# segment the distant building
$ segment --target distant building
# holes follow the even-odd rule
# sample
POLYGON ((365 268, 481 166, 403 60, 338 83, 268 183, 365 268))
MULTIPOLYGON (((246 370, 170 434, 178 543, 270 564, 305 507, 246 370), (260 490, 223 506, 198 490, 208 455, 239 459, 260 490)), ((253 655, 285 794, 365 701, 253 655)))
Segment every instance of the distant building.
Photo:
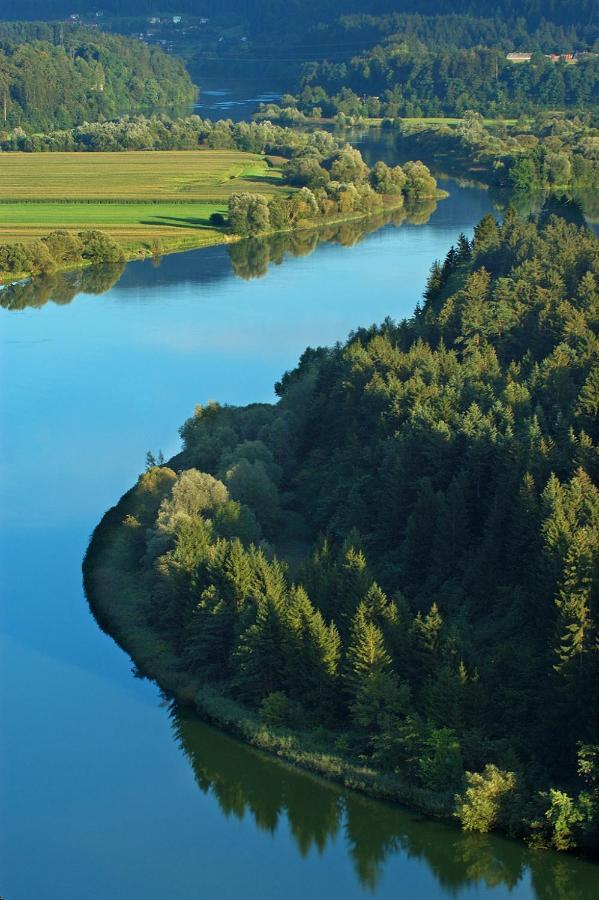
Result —
POLYGON ((180 15, 174 15, 172 18, 172 22, 175 24, 179 24, 181 22, 182 18, 180 15))
POLYGON ((530 62, 532 58, 532 53, 528 52, 512 52, 507 54, 506 59, 510 62, 519 63, 530 62))

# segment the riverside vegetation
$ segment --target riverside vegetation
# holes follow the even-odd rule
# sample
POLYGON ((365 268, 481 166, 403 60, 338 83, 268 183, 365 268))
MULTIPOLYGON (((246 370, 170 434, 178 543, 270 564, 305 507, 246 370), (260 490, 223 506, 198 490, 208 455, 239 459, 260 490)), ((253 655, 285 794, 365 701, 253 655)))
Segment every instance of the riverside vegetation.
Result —
MULTIPOLYGON (((414 225, 426 224, 436 207, 436 200, 411 207, 393 207, 378 214, 332 222, 316 227, 277 232, 267 237, 252 237, 228 244, 227 249, 232 270, 237 277, 247 280, 264 277, 271 265, 280 265, 286 256, 303 257, 311 254, 323 241, 351 247, 359 243, 363 238, 387 225, 399 227, 405 222, 414 225)), ((40 274, 33 278, 9 283, 0 292, 0 307, 10 310, 20 310, 30 307, 40 308, 49 302, 66 306, 79 294, 101 294, 112 288, 119 280, 125 269, 125 262, 107 264, 96 264, 88 268, 76 267, 75 271, 54 270, 40 274)), ((152 264, 159 267, 162 263, 162 256, 152 255, 152 264)))
POLYGON ((509 209, 501 226, 489 215, 431 270, 423 304, 409 321, 359 329, 341 346, 305 350, 298 366, 276 385, 279 402, 238 407, 201 406, 182 428, 183 451, 167 465, 149 455, 147 471, 96 529, 83 566, 87 593, 98 620, 165 689, 250 742, 293 762, 381 797, 403 800, 432 815, 456 817, 466 831, 503 830, 536 846, 597 853, 599 833, 599 654, 596 599, 599 499, 596 450, 599 379, 597 344, 599 241, 590 231, 545 214, 538 222, 520 220, 509 209))
POLYGON ((599 128, 593 127, 576 116, 566 116, 547 113, 538 115, 533 119, 507 125, 499 120, 487 125, 479 113, 469 111, 454 125, 429 123, 425 121, 409 122, 398 119, 384 124, 398 133, 398 144, 405 150, 433 156, 441 164, 461 173, 471 172, 479 179, 498 187, 522 194, 560 190, 599 188, 599 128))
MULTIPOLYGON (((0 198, 3 220, 0 230, 0 278, 7 280, 27 274, 46 273, 82 262, 116 262, 119 258, 161 253, 253 235, 313 226, 335 219, 361 218, 405 205, 413 211, 443 196, 428 168, 418 160, 392 167, 380 162, 369 168, 359 152, 324 130, 306 133, 266 123, 205 122, 195 115, 181 120, 141 117, 85 126, 47 136, 46 148, 67 147, 47 154, 41 169, 37 153, 18 151, 4 154, 0 198), (105 233, 103 255, 93 258, 60 244, 59 236, 92 232, 105 233), (77 145, 91 152, 72 152, 77 145), (116 248, 107 256, 109 244, 116 248)), ((16 149, 22 141, 17 131, 6 139, 16 149)))
MULTIPOLYGON (((400 118, 370 119, 342 114, 336 117, 337 124, 345 129, 360 126, 379 126, 397 136, 397 146, 400 153, 418 154, 459 176, 468 174, 493 186, 522 194, 589 188, 596 190, 599 186, 599 129, 577 116, 543 112, 533 118, 508 122, 501 119, 488 120, 473 110, 467 110, 461 118, 400 118)), ((307 118, 297 116, 297 107, 282 108, 275 104, 266 104, 257 116, 284 122, 292 121, 307 122, 307 118)))

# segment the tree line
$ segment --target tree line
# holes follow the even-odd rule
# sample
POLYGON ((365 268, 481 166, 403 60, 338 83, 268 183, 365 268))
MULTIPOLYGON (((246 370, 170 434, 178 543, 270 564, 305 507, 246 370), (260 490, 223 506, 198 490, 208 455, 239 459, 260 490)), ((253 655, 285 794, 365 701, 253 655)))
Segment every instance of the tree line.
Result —
POLYGON ((195 115, 174 118, 165 114, 155 115, 124 115, 108 121, 87 122, 70 128, 56 129, 46 132, 29 133, 19 127, 0 133, 0 150, 7 152, 103 152, 127 150, 182 150, 206 147, 213 149, 236 149, 247 152, 269 154, 286 157, 301 153, 330 153, 340 145, 338 139, 324 130, 300 131, 267 121, 255 122, 234 122, 228 119, 215 121, 195 115))
POLYGON ((346 62, 322 62, 306 67, 296 103, 300 111, 310 115, 391 116, 417 117, 460 116, 470 108, 490 117, 530 115, 539 109, 595 109, 599 100, 599 58, 594 55, 583 56, 574 64, 563 61, 554 62, 537 53, 529 63, 515 64, 507 60, 505 51, 492 47, 455 48, 414 46, 400 40, 376 47, 346 62))
MULTIPOLYGON (((278 35, 286 28, 285 11, 288 10, 287 21, 297 24, 302 22, 327 22, 349 12, 367 13, 378 16, 392 13, 416 11, 428 16, 459 14, 475 17, 488 15, 489 5, 482 0, 306 0, 265 0, 258 9, 247 0, 205 0, 202 11, 209 16, 222 15, 225 20, 242 20, 258 29, 269 22, 278 35)), ((592 21, 594 9, 593 0, 547 0, 541 5, 535 0, 498 0, 494 8, 498 15, 509 20, 524 19, 531 27, 545 21, 571 26, 592 21)), ((7 18, 54 18, 73 13, 95 13, 98 5, 90 0, 23 0, 17 9, 7 11, 7 18)), ((165 0, 148 4, 147 0, 107 0, 103 5, 104 12, 116 16, 131 16, 170 12, 195 14, 197 10, 196 0, 165 0)))
POLYGON ((86 230, 76 233, 57 229, 45 237, 28 242, 17 242, 0 245, 0 274, 3 278, 30 275, 48 275, 60 269, 89 265, 118 264, 124 260, 124 251, 107 233, 97 230, 86 230))
MULTIPOLYGON (((364 215, 383 211, 385 204, 397 206, 426 202, 437 197, 437 184, 429 169, 420 161, 410 161, 403 165, 389 166, 380 160, 371 168, 365 163, 359 150, 348 145, 329 155, 318 155, 313 152, 296 156, 283 165, 283 174, 287 182, 300 188, 287 197, 276 196, 270 199, 262 195, 249 192, 231 194, 228 203, 228 225, 234 233, 246 236, 293 228, 303 221, 316 222, 337 216, 364 215)), ((217 215, 215 224, 221 224, 217 215)))
POLYGON ((258 711, 266 729, 325 730, 331 751, 390 775, 401 775, 471 832, 500 828, 539 847, 597 849, 599 832, 599 655, 596 601, 599 494, 597 487, 597 324, 599 241, 590 231, 545 213, 539 221, 522 221, 509 209, 501 225, 488 215, 431 270, 423 302, 411 320, 357 330, 343 346, 305 350, 298 367, 277 383, 278 404, 240 408, 201 406, 181 430, 184 449, 175 469, 150 463, 135 490, 135 513, 124 522, 145 596, 140 623, 155 630, 179 656, 182 667, 258 711), (296 548, 285 563, 276 546, 296 548))
POLYGON ((410 123, 399 120, 390 120, 384 125, 399 132, 398 142, 404 151, 424 153, 426 158, 441 158, 459 171, 469 170, 494 185, 523 193, 560 190, 581 187, 596 189, 599 185, 599 159, 596 152, 599 130, 579 117, 543 113, 530 120, 524 120, 512 125, 499 122, 492 126, 486 126, 480 113, 468 110, 457 127, 424 123, 410 123))

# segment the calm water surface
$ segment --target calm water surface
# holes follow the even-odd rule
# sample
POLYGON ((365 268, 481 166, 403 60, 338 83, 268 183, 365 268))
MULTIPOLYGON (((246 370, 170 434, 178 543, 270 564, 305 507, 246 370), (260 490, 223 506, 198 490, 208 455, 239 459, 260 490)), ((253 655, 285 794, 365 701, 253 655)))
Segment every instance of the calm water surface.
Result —
MULTIPOLYGON (((0 528, 1 614, 0 895, 7 900, 186 900, 190 898, 479 898, 540 898, 584 900, 599 896, 598 868, 552 854, 532 854, 516 844, 497 838, 471 836, 331 787, 274 763, 163 702, 155 686, 132 677, 130 660, 96 626, 82 594, 80 564, 92 528, 143 468, 146 450, 176 451, 178 427, 198 403, 213 399, 236 404, 273 400, 273 384, 307 346, 335 342, 357 325, 410 314, 420 297, 431 261, 444 255, 461 230, 467 232, 491 206, 485 192, 448 185, 452 193, 422 224, 387 225, 352 246, 299 237, 291 254, 279 243, 238 245, 232 258, 224 247, 128 265, 124 272, 87 273, 0 295, 0 369, 1 471, 0 528)), ((336 237, 348 245, 358 239, 350 227, 336 237)))

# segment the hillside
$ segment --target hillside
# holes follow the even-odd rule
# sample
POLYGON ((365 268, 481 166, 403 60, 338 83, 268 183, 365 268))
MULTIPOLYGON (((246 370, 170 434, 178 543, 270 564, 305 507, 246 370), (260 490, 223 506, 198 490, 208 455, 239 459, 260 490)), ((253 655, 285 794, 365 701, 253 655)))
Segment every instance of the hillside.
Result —
POLYGON ((195 99, 196 91, 181 61, 170 57, 159 49, 125 37, 104 33, 96 29, 57 24, 32 23, 12 25, 3 22, 0 26, 0 121, 5 130, 18 126, 30 131, 63 128, 150 107, 169 107, 188 105, 195 99))
MULTIPOLYGON (((464 14, 474 16, 488 16, 489 5, 482 0, 318 0, 284 0, 261 0, 257 3, 249 3, 245 0, 205 0, 200 4, 195 0, 107 0, 101 5, 105 15, 128 17, 168 13, 212 16, 222 16, 235 22, 251 20, 258 28, 278 21, 280 31, 282 23, 310 20, 329 21, 340 15, 356 11, 377 15, 392 12, 415 12, 423 15, 464 14)), ((592 21, 596 11, 595 0, 548 0, 541 5, 535 0, 498 0, 493 9, 504 18, 522 18, 533 24, 543 20, 568 25, 592 21)), ((22 0, 18 7, 2 11, 6 18, 57 18, 72 14, 95 14, 98 4, 89 0, 22 0)))

